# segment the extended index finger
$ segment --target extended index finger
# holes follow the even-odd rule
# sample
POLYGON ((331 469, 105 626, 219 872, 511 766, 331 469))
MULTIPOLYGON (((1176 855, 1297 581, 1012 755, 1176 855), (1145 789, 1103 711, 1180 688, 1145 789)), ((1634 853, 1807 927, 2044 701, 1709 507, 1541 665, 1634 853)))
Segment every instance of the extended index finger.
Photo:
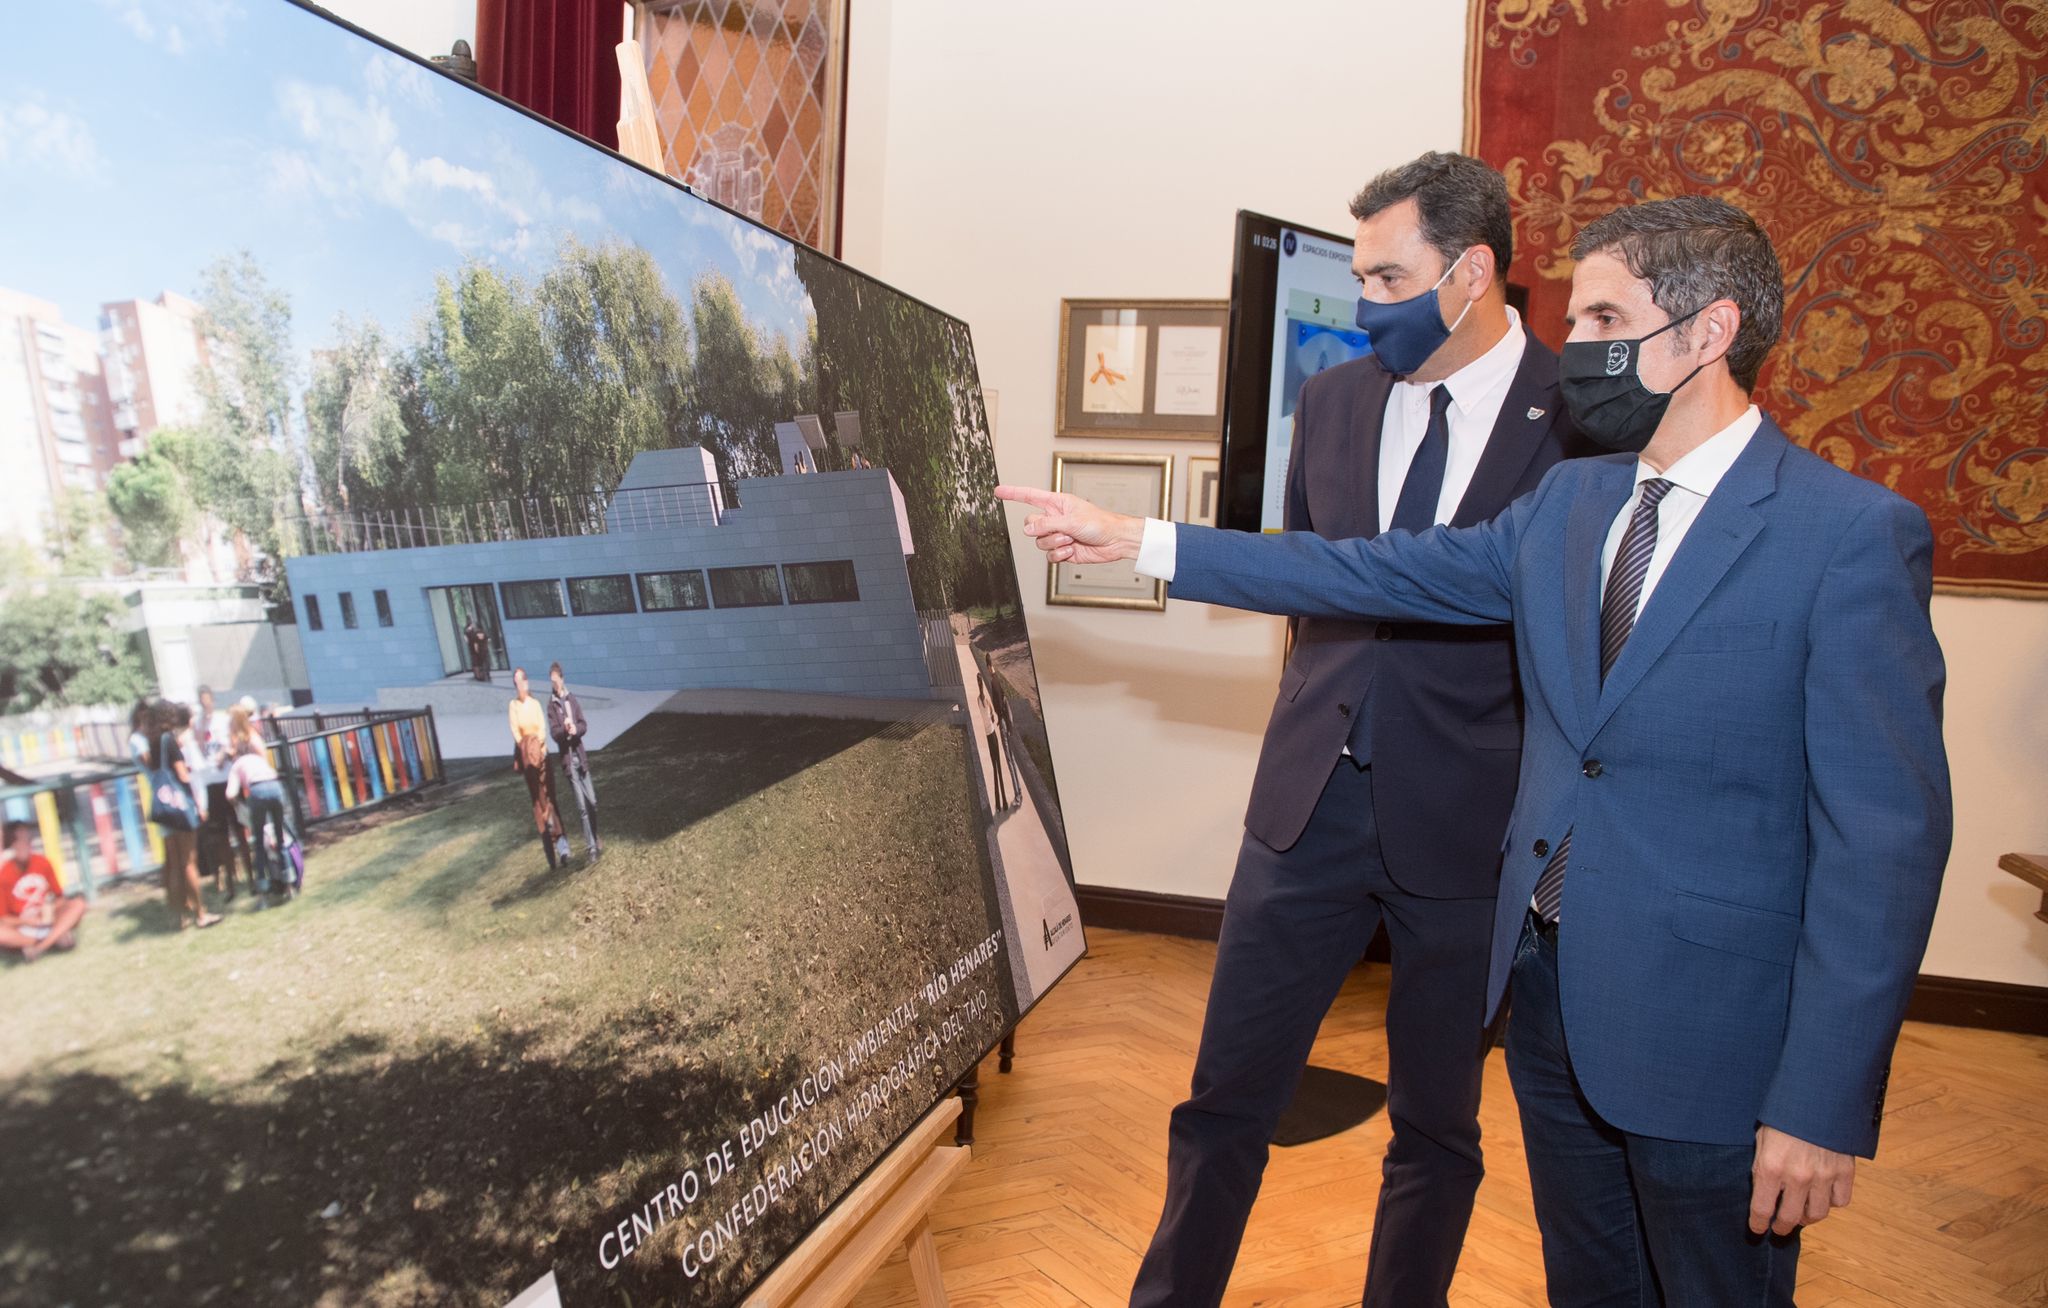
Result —
POLYGON ((1059 493, 1039 488, 1008 485, 999 485, 996 489, 996 494, 999 499, 1024 503, 1046 512, 1058 512, 1061 507, 1059 493))

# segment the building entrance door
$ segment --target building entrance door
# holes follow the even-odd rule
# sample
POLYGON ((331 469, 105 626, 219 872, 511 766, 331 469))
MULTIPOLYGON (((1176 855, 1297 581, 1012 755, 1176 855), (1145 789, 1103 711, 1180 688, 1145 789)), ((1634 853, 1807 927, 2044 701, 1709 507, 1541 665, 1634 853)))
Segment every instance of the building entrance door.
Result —
POLYGON ((444 676, 468 674, 471 670, 466 632, 472 618, 487 636, 490 654, 490 666, 493 671, 508 671, 509 665, 493 586, 486 584, 426 588, 426 594, 444 667, 444 676))

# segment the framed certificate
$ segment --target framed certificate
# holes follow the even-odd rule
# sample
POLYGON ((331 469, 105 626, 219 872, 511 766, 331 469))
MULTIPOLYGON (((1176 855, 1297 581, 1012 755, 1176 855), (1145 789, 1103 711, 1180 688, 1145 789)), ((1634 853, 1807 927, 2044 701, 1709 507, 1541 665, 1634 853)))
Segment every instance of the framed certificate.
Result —
POLYGON ((1221 432, 1227 302, 1194 300, 1104 300, 1062 299, 1055 427, 1056 435, 1164 439, 1219 439, 1221 432))
MULTIPOLYGON (((1121 514, 1165 519, 1169 514, 1173 468, 1172 455, 1054 454, 1053 490, 1075 494, 1121 514)), ((1131 562, 1099 565, 1048 564, 1047 604, 1157 611, 1165 609, 1167 588, 1164 582, 1139 576, 1131 562)))
POLYGON ((1189 456, 1185 509, 1183 521, 1195 525, 1215 527, 1220 483, 1220 459, 1216 456, 1189 456))

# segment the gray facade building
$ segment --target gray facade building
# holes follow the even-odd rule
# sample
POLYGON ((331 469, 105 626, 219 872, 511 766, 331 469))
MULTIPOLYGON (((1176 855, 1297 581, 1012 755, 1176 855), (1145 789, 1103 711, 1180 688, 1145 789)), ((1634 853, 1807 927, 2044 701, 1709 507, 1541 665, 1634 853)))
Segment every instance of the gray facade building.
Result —
POLYGON ((718 482, 709 452, 695 447, 641 453, 609 496, 576 496, 321 519, 309 534, 310 552, 286 560, 313 697, 321 704, 375 703, 381 689, 432 684, 468 671, 464 626, 473 616, 492 638, 493 667, 523 666, 537 683, 559 659, 577 684, 635 690, 739 688, 889 697, 929 697, 932 685, 905 559, 914 551, 901 491, 884 468, 718 482))

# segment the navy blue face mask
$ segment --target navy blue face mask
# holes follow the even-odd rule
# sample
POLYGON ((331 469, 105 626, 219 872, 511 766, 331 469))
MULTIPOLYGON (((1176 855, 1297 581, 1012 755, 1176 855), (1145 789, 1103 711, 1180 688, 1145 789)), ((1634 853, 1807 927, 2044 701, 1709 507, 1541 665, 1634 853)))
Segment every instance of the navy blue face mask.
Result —
POLYGON ((1450 337, 1471 307, 1469 300, 1457 321, 1447 326, 1443 322, 1436 292, 1462 262, 1462 254, 1428 291, 1395 303, 1377 303, 1360 297, 1355 313, 1355 324, 1370 337, 1373 353, 1390 372, 1402 377, 1417 372, 1450 337))

